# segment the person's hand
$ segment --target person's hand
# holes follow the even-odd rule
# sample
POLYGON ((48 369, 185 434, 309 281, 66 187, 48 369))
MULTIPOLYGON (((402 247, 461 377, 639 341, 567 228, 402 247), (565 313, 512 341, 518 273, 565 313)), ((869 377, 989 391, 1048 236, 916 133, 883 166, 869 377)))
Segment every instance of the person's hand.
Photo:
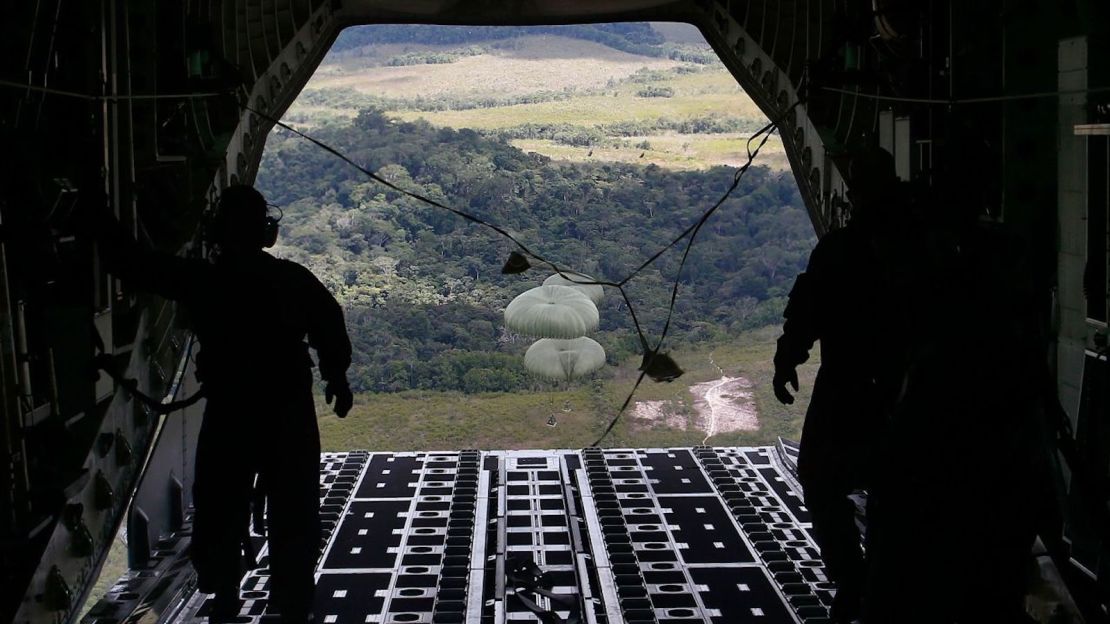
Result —
POLYGON ((791 385, 796 393, 799 388, 798 376, 795 368, 791 367, 784 369, 776 369, 773 379, 773 387, 775 396, 783 405, 790 405, 795 401, 794 396, 787 389, 787 382, 791 385))
POLYGON ((353 393, 345 380, 340 383, 338 382, 330 383, 326 386, 325 393, 326 403, 330 405, 334 399, 335 403, 333 407, 334 413, 340 418, 345 418, 349 412, 353 405, 353 393))

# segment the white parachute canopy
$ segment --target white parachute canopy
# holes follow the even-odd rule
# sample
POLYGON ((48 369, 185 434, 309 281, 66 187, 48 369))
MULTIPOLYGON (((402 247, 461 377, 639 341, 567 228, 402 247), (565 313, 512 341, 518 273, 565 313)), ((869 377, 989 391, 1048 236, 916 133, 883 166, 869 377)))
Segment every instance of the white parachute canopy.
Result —
POLYGON ((505 324, 512 331, 525 335, 546 338, 570 339, 581 337, 599 326, 599 313, 595 304, 585 295, 573 288, 565 286, 548 285, 534 288, 523 293, 511 301, 504 311, 505 324))
POLYGON ((540 339, 528 348, 524 358, 524 365, 529 371, 546 378, 567 381, 590 373, 602 367, 605 363, 606 355, 602 346, 591 338, 581 337, 572 340, 554 339, 540 339))
POLYGON ((594 278, 584 274, 567 271, 563 271, 561 275, 557 273, 547 278, 543 283, 545 285, 552 285, 567 286, 578 290, 584 294, 595 304, 599 304, 603 298, 604 290, 601 285, 593 284, 581 284, 577 282, 596 282, 594 278))

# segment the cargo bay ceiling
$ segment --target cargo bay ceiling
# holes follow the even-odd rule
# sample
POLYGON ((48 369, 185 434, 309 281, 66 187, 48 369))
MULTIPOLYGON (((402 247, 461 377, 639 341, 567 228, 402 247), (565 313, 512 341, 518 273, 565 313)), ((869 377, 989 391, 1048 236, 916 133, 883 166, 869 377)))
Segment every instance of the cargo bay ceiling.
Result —
POLYGON ((1072 127, 1093 123, 1105 108, 1106 60, 1107 3, 1082 1, 834 0, 492 0, 470 1, 408 0, 42 0, 7 4, 0 31, 5 61, 0 79, 0 131, 8 156, 0 174, 0 220, 3 224, 0 282, 0 489, 1 615, 23 622, 71 618, 90 586, 129 504, 130 564, 141 568, 156 552, 157 538, 179 525, 191 498, 191 444, 195 439, 198 407, 163 422, 111 379, 94 373, 93 357, 108 358, 151 397, 191 392, 190 338, 173 305, 130 291, 100 268, 95 248, 73 234, 88 203, 109 203, 137 238, 164 250, 187 255, 204 253, 197 235, 202 216, 224 185, 253 181, 271 123, 291 104, 343 27, 376 23, 510 25, 682 20, 696 25, 749 96, 778 126, 789 161, 817 233, 838 227, 851 215, 841 170, 848 152, 872 141, 894 154, 899 177, 924 187, 938 168, 974 168, 985 202, 1032 241, 1040 284, 1053 298, 1058 387, 1075 420, 1086 352, 1105 328, 1106 313, 1088 305, 1081 284, 1089 250, 1075 225, 1087 217, 1086 141, 1072 127), (953 136, 971 133, 989 148, 971 157, 954 148, 953 136))

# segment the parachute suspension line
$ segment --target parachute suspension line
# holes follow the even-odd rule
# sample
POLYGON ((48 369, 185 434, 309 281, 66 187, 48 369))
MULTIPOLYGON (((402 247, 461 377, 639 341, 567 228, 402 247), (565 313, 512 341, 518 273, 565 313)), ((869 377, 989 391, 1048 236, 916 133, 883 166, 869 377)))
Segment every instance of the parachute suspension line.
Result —
POLYGON ((242 108, 306 140, 350 165, 374 181, 415 200, 452 213, 466 220, 487 228, 510 241, 526 256, 549 267, 562 277, 577 284, 606 286, 618 289, 629 308, 632 319, 641 344, 647 349, 648 342, 632 306, 631 302, 623 287, 624 282, 596 281, 586 281, 569 274, 567 270, 560 267, 550 260, 533 251, 503 228, 462 210, 447 205, 439 201, 401 187, 359 164, 332 146, 250 106, 243 104, 242 108))
MULTIPOLYGON (((732 184, 715 204, 705 211, 698 221, 689 230, 689 237, 675 276, 665 324, 654 350, 657 353, 661 348, 671 323, 675 306, 682 272, 697 235, 707 221, 731 195, 739 185, 744 173, 750 168, 759 152, 777 128, 778 120, 769 123, 759 130, 749 138, 746 144, 748 159, 735 174, 732 184), (762 138, 753 152, 751 146, 752 142, 762 134, 762 138)), ((798 105, 800 100, 789 108, 788 112, 798 105)))
MULTIPOLYGON (((716 211, 738 186, 743 173, 750 167, 756 154, 766 141, 767 137, 777 128, 779 121, 772 121, 755 132, 748 140, 746 146, 748 160, 736 173, 732 184, 717 202, 702 215, 699 219, 689 226, 674 239, 646 260, 624 278, 617 283, 623 286, 667 251, 676 245, 689 235, 696 233, 712 213, 716 211), (753 153, 751 149, 751 141, 762 135, 766 136, 753 153)), ((790 111, 800 103, 801 99, 787 110, 790 111)))
POLYGON ((620 283, 624 283, 670 248, 689 235, 684 252, 675 276, 665 324, 654 349, 648 349, 645 342, 645 361, 641 368, 641 372, 622 405, 601 434, 590 446, 595 448, 609 435, 629 406, 656 356, 658 355, 668 332, 676 303, 682 271, 697 235, 702 227, 738 187, 743 176, 750 168, 759 152, 786 116, 804 101, 804 97, 796 101, 777 119, 773 120, 750 136, 746 144, 747 160, 736 172, 732 183, 716 203, 703 213, 696 223, 689 227, 664 248, 658 252, 620 283), (753 151, 751 147, 753 141, 762 135, 762 139, 753 151))
POLYGON ((735 173, 731 184, 722 196, 691 225, 621 280, 617 282, 599 280, 589 281, 577 279, 553 262, 533 251, 503 228, 471 214, 415 192, 407 190, 369 170, 332 146, 246 104, 240 104, 241 108, 313 144, 343 161, 376 182, 415 200, 452 213, 468 221, 485 227, 513 243, 522 254, 549 267, 565 279, 578 284, 607 286, 618 289, 627 306, 644 352, 644 359, 639 376, 620 408, 600 435, 590 446, 595 448, 609 435, 629 406, 643 380, 658 357, 661 366, 672 364, 667 357, 659 354, 673 318, 682 271, 698 233, 711 216, 718 210, 739 186, 744 174, 749 170, 761 149, 788 114, 805 101, 803 96, 797 100, 776 119, 771 121, 749 137, 746 144, 747 160, 735 173), (689 237, 674 279, 665 324, 653 350, 650 346, 635 313, 634 307, 624 288, 626 284, 665 253, 689 237), (751 143, 760 139, 754 150, 751 143))

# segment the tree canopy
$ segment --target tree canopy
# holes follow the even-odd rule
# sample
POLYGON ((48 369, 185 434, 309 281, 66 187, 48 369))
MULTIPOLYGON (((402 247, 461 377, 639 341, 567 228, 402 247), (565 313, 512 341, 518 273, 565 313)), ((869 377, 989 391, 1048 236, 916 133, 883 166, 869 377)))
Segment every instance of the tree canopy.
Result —
MULTIPOLYGON (((359 390, 445 389, 472 392, 524 389, 538 383, 524 369, 520 357, 531 341, 504 330, 500 313, 515 295, 541 284, 551 271, 532 270, 521 275, 500 275, 500 268, 514 245, 486 229, 380 185, 333 156, 288 133, 275 131, 269 138, 257 185, 269 199, 283 207, 282 238, 276 252, 310 267, 343 302, 356 352, 352 381, 359 390)), ((657 167, 609 163, 569 164, 518 150, 499 137, 487 137, 473 131, 436 128, 424 122, 403 123, 368 108, 349 124, 328 124, 313 129, 315 135, 393 183, 496 223, 563 268, 617 281, 676 236, 726 191, 736 170, 724 167, 682 173, 657 167)), ((754 166, 734 194, 701 231, 683 273, 669 341, 712 340, 778 321, 792 280, 803 267, 816 239, 792 178, 754 166)), ((627 286, 638 316, 650 337, 661 331, 681 248, 668 252, 627 286)), ((624 300, 610 295, 601 302, 601 328, 595 335, 612 362, 631 356, 639 347, 624 300)))

